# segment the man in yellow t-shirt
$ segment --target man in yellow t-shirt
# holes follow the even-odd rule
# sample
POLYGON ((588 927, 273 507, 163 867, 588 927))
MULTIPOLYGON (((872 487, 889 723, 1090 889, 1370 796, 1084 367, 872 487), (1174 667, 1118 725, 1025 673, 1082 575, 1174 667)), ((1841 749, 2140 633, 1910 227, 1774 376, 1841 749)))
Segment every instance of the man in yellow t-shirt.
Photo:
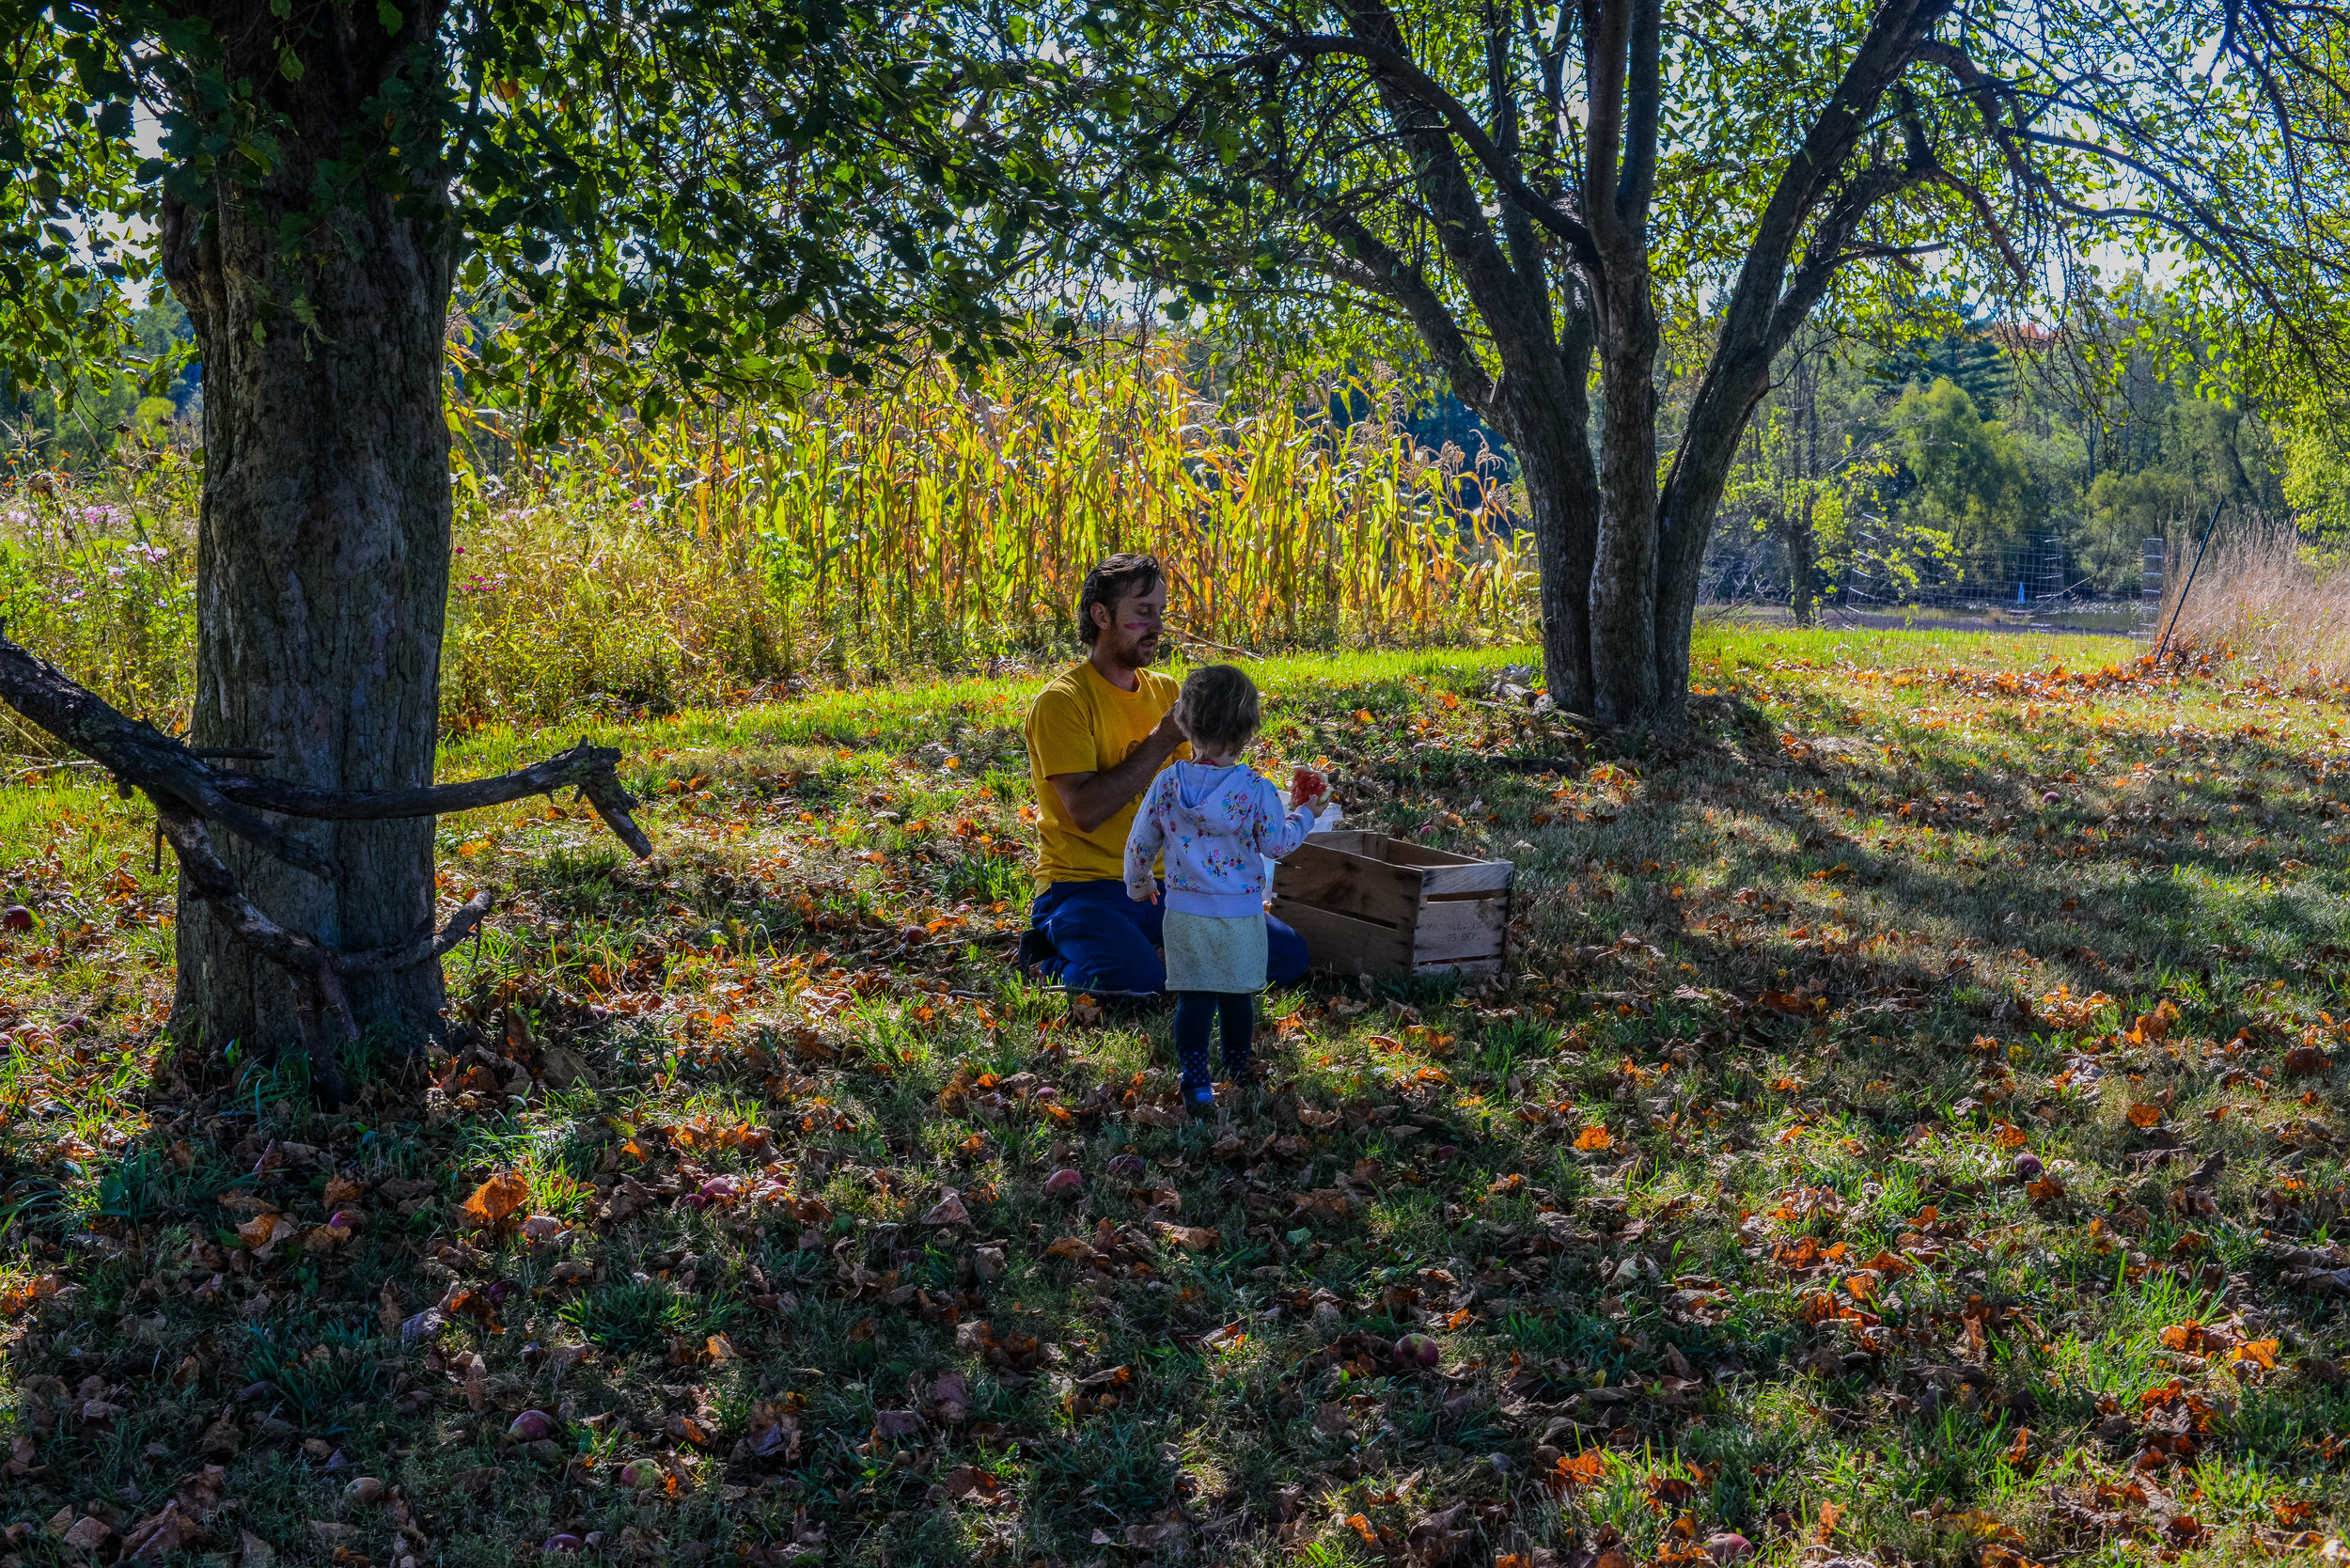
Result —
MULTIPOLYGON (((1160 566, 1148 555, 1117 555, 1089 572, 1077 607, 1077 630, 1089 656, 1040 691, 1024 726, 1042 824, 1038 891, 1019 961, 1042 978, 1098 994, 1159 994, 1165 982, 1160 936, 1163 904, 1134 902, 1123 886, 1124 848, 1140 798, 1158 771, 1188 750, 1183 731, 1172 713, 1179 682, 1150 667, 1159 653, 1167 589, 1160 566)), ((1268 980, 1284 984, 1302 976, 1308 964, 1305 944, 1289 927, 1268 917, 1268 980)))

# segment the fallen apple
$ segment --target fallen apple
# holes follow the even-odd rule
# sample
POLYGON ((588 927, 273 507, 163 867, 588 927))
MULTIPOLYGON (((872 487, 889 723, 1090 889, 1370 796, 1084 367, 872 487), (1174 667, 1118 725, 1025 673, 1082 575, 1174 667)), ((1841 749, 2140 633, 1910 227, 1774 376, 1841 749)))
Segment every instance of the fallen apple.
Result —
POLYGON ((509 1435, 519 1442, 529 1442, 549 1438, 556 1430, 556 1421, 544 1412, 534 1409, 526 1409, 515 1417, 509 1429, 509 1435))

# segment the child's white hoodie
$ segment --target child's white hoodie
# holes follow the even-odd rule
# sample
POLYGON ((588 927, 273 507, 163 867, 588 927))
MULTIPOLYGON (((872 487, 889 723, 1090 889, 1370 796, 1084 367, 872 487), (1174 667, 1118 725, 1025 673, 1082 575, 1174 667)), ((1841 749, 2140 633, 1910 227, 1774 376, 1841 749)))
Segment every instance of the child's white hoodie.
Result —
POLYGON ((1155 893, 1152 866, 1164 856, 1167 911, 1226 917, 1261 914, 1270 885, 1270 863, 1292 853, 1316 827, 1314 813, 1303 807, 1286 808, 1276 786, 1246 766, 1178 761, 1161 772, 1146 792, 1127 841, 1124 869, 1129 894, 1141 901, 1155 893))

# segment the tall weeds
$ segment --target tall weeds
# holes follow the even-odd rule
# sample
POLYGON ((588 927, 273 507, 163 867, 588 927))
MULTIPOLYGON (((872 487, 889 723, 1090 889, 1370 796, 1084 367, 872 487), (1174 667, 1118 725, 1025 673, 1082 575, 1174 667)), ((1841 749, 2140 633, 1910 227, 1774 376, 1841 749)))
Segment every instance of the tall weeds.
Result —
MULTIPOLYGON (((1015 363, 967 375, 932 366, 878 392, 825 386, 799 406, 705 413, 550 452, 512 448, 480 411, 460 414, 458 556, 444 676, 444 718, 453 729, 736 700, 807 681, 837 682, 1072 652, 1070 609, 1086 569, 1113 550, 1150 549, 1169 568, 1177 636, 1210 651, 1470 642, 1529 635, 1536 600, 1530 547, 1506 526, 1503 489, 1413 446, 1391 387, 1346 388, 1364 418, 1330 418, 1330 389, 1307 385, 1255 399, 1204 397, 1166 346, 1101 353, 1079 365, 1015 363)), ((162 723, 182 719, 190 689, 195 464, 153 452, 73 486, 55 477, 0 501, 0 607, 24 638, 86 681, 162 723)))
POLYGON ((2181 607, 2180 591, 2187 572, 2184 560, 2167 574, 2172 585, 2164 601, 2161 625, 2171 626, 2170 644, 2255 659, 2274 672, 2311 675, 2328 684, 2350 679, 2350 563, 2316 555, 2288 527, 2247 529, 2214 541, 2181 607))

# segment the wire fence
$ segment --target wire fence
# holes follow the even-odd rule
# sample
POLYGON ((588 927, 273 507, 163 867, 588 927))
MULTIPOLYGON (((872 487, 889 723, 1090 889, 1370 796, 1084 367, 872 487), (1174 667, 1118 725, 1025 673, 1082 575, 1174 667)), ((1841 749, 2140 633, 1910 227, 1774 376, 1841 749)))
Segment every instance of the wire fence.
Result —
POLYGON ((2170 549, 2163 537, 2145 538, 2135 578, 2114 569, 2114 563, 2086 561, 2060 538, 2050 537, 2027 546, 1980 550, 1948 557, 1919 552, 1909 536, 1862 527, 1852 533, 1841 569, 1820 584, 1820 607, 1825 612, 1850 618, 1936 612, 1953 617, 2049 623, 2096 623, 2119 630, 2151 621, 2161 606, 2170 549))

